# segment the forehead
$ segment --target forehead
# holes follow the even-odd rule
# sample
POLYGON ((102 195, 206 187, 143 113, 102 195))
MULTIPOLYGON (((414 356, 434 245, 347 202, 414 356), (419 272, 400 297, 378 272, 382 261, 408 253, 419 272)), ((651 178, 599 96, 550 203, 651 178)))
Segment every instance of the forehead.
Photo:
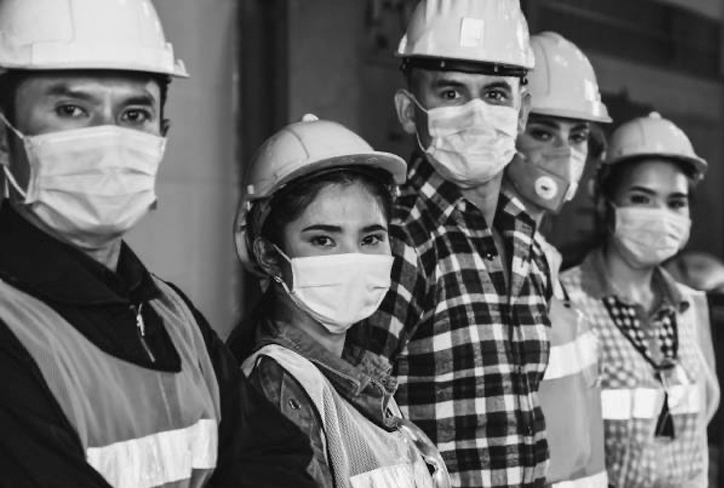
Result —
POLYGON ((161 81, 154 76, 142 73, 117 71, 92 71, 46 71, 28 74, 24 74, 17 86, 16 99, 21 100, 25 98, 36 100, 41 97, 64 94, 69 95, 75 94, 91 97, 95 96, 103 97, 109 94, 134 96, 143 95, 159 101, 161 97, 161 81))
POLYGON ((688 193, 689 180, 680 165, 674 162, 662 159, 648 159, 633 164, 623 176, 620 191, 625 191, 636 187, 649 189, 664 192, 675 192, 688 193))
POLYGON ((506 86, 513 90, 517 90, 521 87, 519 78, 515 77, 508 77, 492 75, 454 71, 445 71, 416 69, 413 73, 417 73, 418 81, 422 87, 429 88, 439 85, 451 85, 464 86, 472 91, 476 91, 491 86, 506 86))
POLYGON ((300 216, 299 220, 304 223, 326 223, 343 224, 356 220, 374 220, 385 219, 379 200, 361 183, 356 181, 348 184, 330 183, 322 188, 300 216))

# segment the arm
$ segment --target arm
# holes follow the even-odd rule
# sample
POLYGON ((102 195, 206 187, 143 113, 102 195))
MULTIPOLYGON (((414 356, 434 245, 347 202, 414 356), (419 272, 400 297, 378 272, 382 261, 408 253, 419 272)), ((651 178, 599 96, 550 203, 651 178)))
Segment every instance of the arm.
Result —
POLYGON ((77 488, 111 488, 104 478, 86 462, 84 450, 75 430, 68 421, 44 380, 40 371, 31 356, 5 324, 0 320, 0 433, 0 457, 2 468, 2 486, 47 488, 61 486, 71 486, 77 488))
POLYGON ((277 362, 270 358, 262 356, 257 363, 249 379, 251 386, 249 390, 259 392, 257 403, 260 407, 257 411, 261 412, 263 408, 267 416, 275 417, 274 424, 269 423, 265 429, 257 428, 246 438, 249 452, 255 454, 255 464, 267 479, 272 471, 286 483, 274 486, 283 486, 333 488, 334 484, 333 476, 328 461, 321 418, 309 397, 297 380, 286 372, 277 362))

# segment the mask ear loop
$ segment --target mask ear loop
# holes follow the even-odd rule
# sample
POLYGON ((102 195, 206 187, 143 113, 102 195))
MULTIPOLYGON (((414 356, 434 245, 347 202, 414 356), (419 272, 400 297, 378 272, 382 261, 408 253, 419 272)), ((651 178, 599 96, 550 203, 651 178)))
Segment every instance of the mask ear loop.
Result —
MULTIPOLYGON (((417 99, 414 94, 413 94, 407 90, 403 90, 411 101, 423 112, 428 115, 429 111, 423 107, 417 99)), ((427 153, 429 147, 427 148, 423 147, 420 137, 419 132, 417 129, 417 125, 415 125, 415 135, 418 146, 423 153, 427 153)))
MULTIPOLYGON (((5 161, 0 163, 2 166, 7 180, 4 189, 4 196, 9 197, 9 189, 7 183, 8 181, 18 193, 25 199, 27 199, 27 195, 26 191, 22 189, 15 179, 9 168, 9 162, 5 161)), ((0 112, 0 119, 20 140, 24 140, 25 136, 8 121, 3 112, 0 112)))

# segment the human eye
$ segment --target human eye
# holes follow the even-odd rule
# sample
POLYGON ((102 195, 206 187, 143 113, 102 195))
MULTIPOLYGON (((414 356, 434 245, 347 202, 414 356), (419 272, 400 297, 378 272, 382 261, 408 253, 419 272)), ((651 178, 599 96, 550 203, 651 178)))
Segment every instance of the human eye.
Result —
POLYGON ((64 118, 79 118, 87 115, 87 111, 78 105, 71 103, 60 103, 55 108, 55 112, 59 117, 64 118))
POLYGON ((502 88, 493 88, 486 91, 485 95, 485 99, 494 103, 495 104, 504 104, 508 102, 510 98, 508 91, 502 88))
POLYGON ((548 142, 552 140, 554 136, 551 131, 541 128, 533 127, 526 130, 526 133, 533 139, 540 142, 548 142))
POLYGON ((628 199, 630 203, 637 205, 647 205, 651 202, 651 198, 648 196, 644 194, 638 193, 634 193, 630 195, 628 199))
POLYGON ((671 199, 669 203, 669 207, 674 210, 679 210, 688 207, 688 201, 687 199, 682 197, 678 197, 678 198, 671 199))
POLYGON ((570 139, 572 144, 578 145, 583 144, 587 142, 590 136, 590 135, 589 131, 585 130, 587 131, 582 131, 576 132, 572 134, 571 135, 570 139))
POLYGON ((334 247, 335 243, 333 239, 326 235, 318 235, 310 237, 309 242, 314 246, 326 248, 330 248, 334 247))
POLYGON ((131 108, 124 111, 122 117, 122 121, 130 125, 141 125, 146 123, 153 119, 153 115, 150 110, 141 108, 131 108))
POLYGON ((377 232, 372 234, 366 235, 362 240, 362 246, 376 246, 387 242, 387 232, 377 232))
POLYGON ((458 100, 462 97, 459 91, 453 88, 444 88, 439 92, 439 96, 442 100, 449 101, 453 101, 458 100))

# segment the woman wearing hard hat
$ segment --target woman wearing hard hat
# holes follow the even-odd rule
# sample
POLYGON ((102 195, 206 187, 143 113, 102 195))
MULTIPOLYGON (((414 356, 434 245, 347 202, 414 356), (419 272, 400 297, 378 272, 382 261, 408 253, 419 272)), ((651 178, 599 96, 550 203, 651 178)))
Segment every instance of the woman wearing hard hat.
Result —
MULTIPOLYGON (((535 54, 536 65, 529 77, 528 87, 532 97, 531 112, 525 130, 517 139, 518 154, 506 169, 506 182, 525 204, 528 211, 539 225, 546 213, 559 211, 564 203, 572 199, 576 192, 588 154, 588 142, 591 123, 607 123, 612 122, 601 99, 595 74, 587 57, 572 43, 553 31, 531 36, 531 45, 535 54)), ((551 302, 550 316, 552 328, 550 356, 544 379, 539 388, 539 397, 545 418, 550 454, 550 467, 548 479, 554 486, 607 488, 603 449, 603 430, 598 372, 596 340, 583 314, 573 306, 557 278, 562 259, 560 253, 536 232, 537 242, 546 254, 554 285, 554 296, 551 302)))
POLYGON ((342 355, 350 326, 374 313, 389 288, 392 259, 387 228, 395 186, 405 181, 406 163, 395 155, 374 151, 365 141, 339 124, 306 116, 303 121, 289 125, 266 141, 253 161, 246 194, 242 198, 236 226, 237 249, 243 263, 270 283, 251 323, 256 333, 255 348, 249 357, 239 357, 253 385, 305 432, 316 455, 307 469, 321 487, 448 487, 447 471, 435 447, 416 426, 403 419, 392 397, 396 384, 385 367, 371 358, 350 364, 342 355))
POLYGON ((602 246, 589 254, 580 266, 563 273, 562 280, 572 300, 591 320, 600 341, 602 404, 604 422, 606 463, 610 484, 615 487, 707 487, 707 453, 706 426, 718 403, 719 390, 704 353, 700 331, 709 324, 704 295, 676 282, 659 265, 687 243, 690 226, 689 199, 696 182, 705 172, 707 163, 696 155, 688 138, 677 126, 655 113, 623 124, 613 135, 607 158, 599 169, 596 182, 597 209, 605 225, 605 240, 602 246))

